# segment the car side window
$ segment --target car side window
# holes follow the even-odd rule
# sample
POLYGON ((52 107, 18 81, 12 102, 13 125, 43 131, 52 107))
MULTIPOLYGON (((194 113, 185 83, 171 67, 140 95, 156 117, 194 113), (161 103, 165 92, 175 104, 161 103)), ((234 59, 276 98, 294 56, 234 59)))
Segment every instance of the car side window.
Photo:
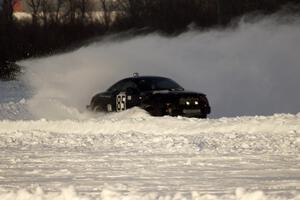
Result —
POLYGON ((121 91, 125 92, 128 88, 137 88, 137 86, 133 81, 129 80, 124 80, 117 82, 117 83, 110 87, 107 91, 111 93, 118 92, 123 92, 121 91))
POLYGON ((137 89, 137 87, 136 83, 132 82, 134 81, 128 80, 126 81, 122 84, 121 91, 125 91, 129 88, 132 88, 137 89))
POLYGON ((116 92, 121 90, 122 86, 124 81, 120 81, 116 83, 110 87, 107 91, 111 93, 116 92))

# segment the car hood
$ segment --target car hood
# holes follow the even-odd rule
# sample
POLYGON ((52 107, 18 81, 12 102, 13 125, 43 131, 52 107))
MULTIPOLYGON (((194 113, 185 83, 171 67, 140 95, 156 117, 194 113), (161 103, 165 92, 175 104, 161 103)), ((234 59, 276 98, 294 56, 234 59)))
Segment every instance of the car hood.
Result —
POLYGON ((149 91, 149 93, 162 95, 176 95, 191 96, 206 96, 205 94, 197 92, 190 91, 180 90, 156 90, 154 91, 149 91))

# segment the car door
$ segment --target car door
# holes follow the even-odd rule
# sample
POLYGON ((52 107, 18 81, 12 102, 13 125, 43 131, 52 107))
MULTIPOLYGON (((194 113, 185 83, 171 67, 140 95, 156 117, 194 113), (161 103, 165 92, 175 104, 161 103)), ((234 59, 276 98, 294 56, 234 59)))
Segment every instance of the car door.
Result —
POLYGON ((117 86, 118 86, 118 90, 116 90, 114 98, 115 98, 116 106, 116 111, 122 111, 133 107, 138 105, 139 103, 139 91, 137 86, 135 82, 129 79, 128 79, 121 81, 117 86))
POLYGON ((118 111, 118 104, 116 103, 117 101, 117 96, 120 95, 121 92, 124 84, 126 81, 127 80, 122 80, 120 81, 119 81, 113 85, 104 93, 107 98, 106 105, 108 113, 109 112, 114 111, 118 111))

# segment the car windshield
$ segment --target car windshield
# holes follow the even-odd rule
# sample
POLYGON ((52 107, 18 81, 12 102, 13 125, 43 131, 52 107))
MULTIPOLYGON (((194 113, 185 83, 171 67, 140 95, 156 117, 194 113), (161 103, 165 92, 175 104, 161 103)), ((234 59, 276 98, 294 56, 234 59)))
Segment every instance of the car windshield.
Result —
POLYGON ((138 82, 138 86, 141 91, 158 90, 183 90, 183 88, 178 84, 172 80, 167 78, 156 77, 153 77, 149 78, 141 78, 138 82))

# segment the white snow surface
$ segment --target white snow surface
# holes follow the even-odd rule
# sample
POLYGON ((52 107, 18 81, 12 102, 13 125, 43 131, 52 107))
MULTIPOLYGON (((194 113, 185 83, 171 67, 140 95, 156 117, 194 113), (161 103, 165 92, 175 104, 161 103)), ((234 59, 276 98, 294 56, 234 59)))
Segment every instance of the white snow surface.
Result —
POLYGON ((178 117, 153 117, 137 107, 120 113, 104 114, 81 113, 75 109, 61 106, 67 113, 76 115, 76 119, 67 119, 53 120, 42 118, 37 118, 30 113, 27 105, 30 98, 30 92, 21 81, 0 82, 0 200, 7 200, 160 200, 179 200, 183 199, 204 200, 284 200, 288 199, 300 200, 300 114, 277 114, 270 116, 248 116, 232 118, 206 119, 201 119, 178 117))
POLYGON ((213 30, 202 32, 192 30, 173 38, 165 38, 155 34, 118 41, 118 37, 91 44, 72 52, 53 56, 22 61, 17 63, 25 67, 20 80, 0 82, 0 200, 212 200, 300 200, 300 106, 299 83, 300 22, 298 17, 287 17, 274 16, 252 22, 241 21, 236 29, 220 30, 213 30), (116 81, 133 72, 139 72, 144 75, 160 75, 172 78, 187 88, 207 94, 212 107, 211 119, 201 119, 178 117, 152 117, 143 110, 135 108, 119 113, 89 113, 85 108, 93 94, 104 90, 116 81), (243 116, 257 114, 261 116, 243 116))

